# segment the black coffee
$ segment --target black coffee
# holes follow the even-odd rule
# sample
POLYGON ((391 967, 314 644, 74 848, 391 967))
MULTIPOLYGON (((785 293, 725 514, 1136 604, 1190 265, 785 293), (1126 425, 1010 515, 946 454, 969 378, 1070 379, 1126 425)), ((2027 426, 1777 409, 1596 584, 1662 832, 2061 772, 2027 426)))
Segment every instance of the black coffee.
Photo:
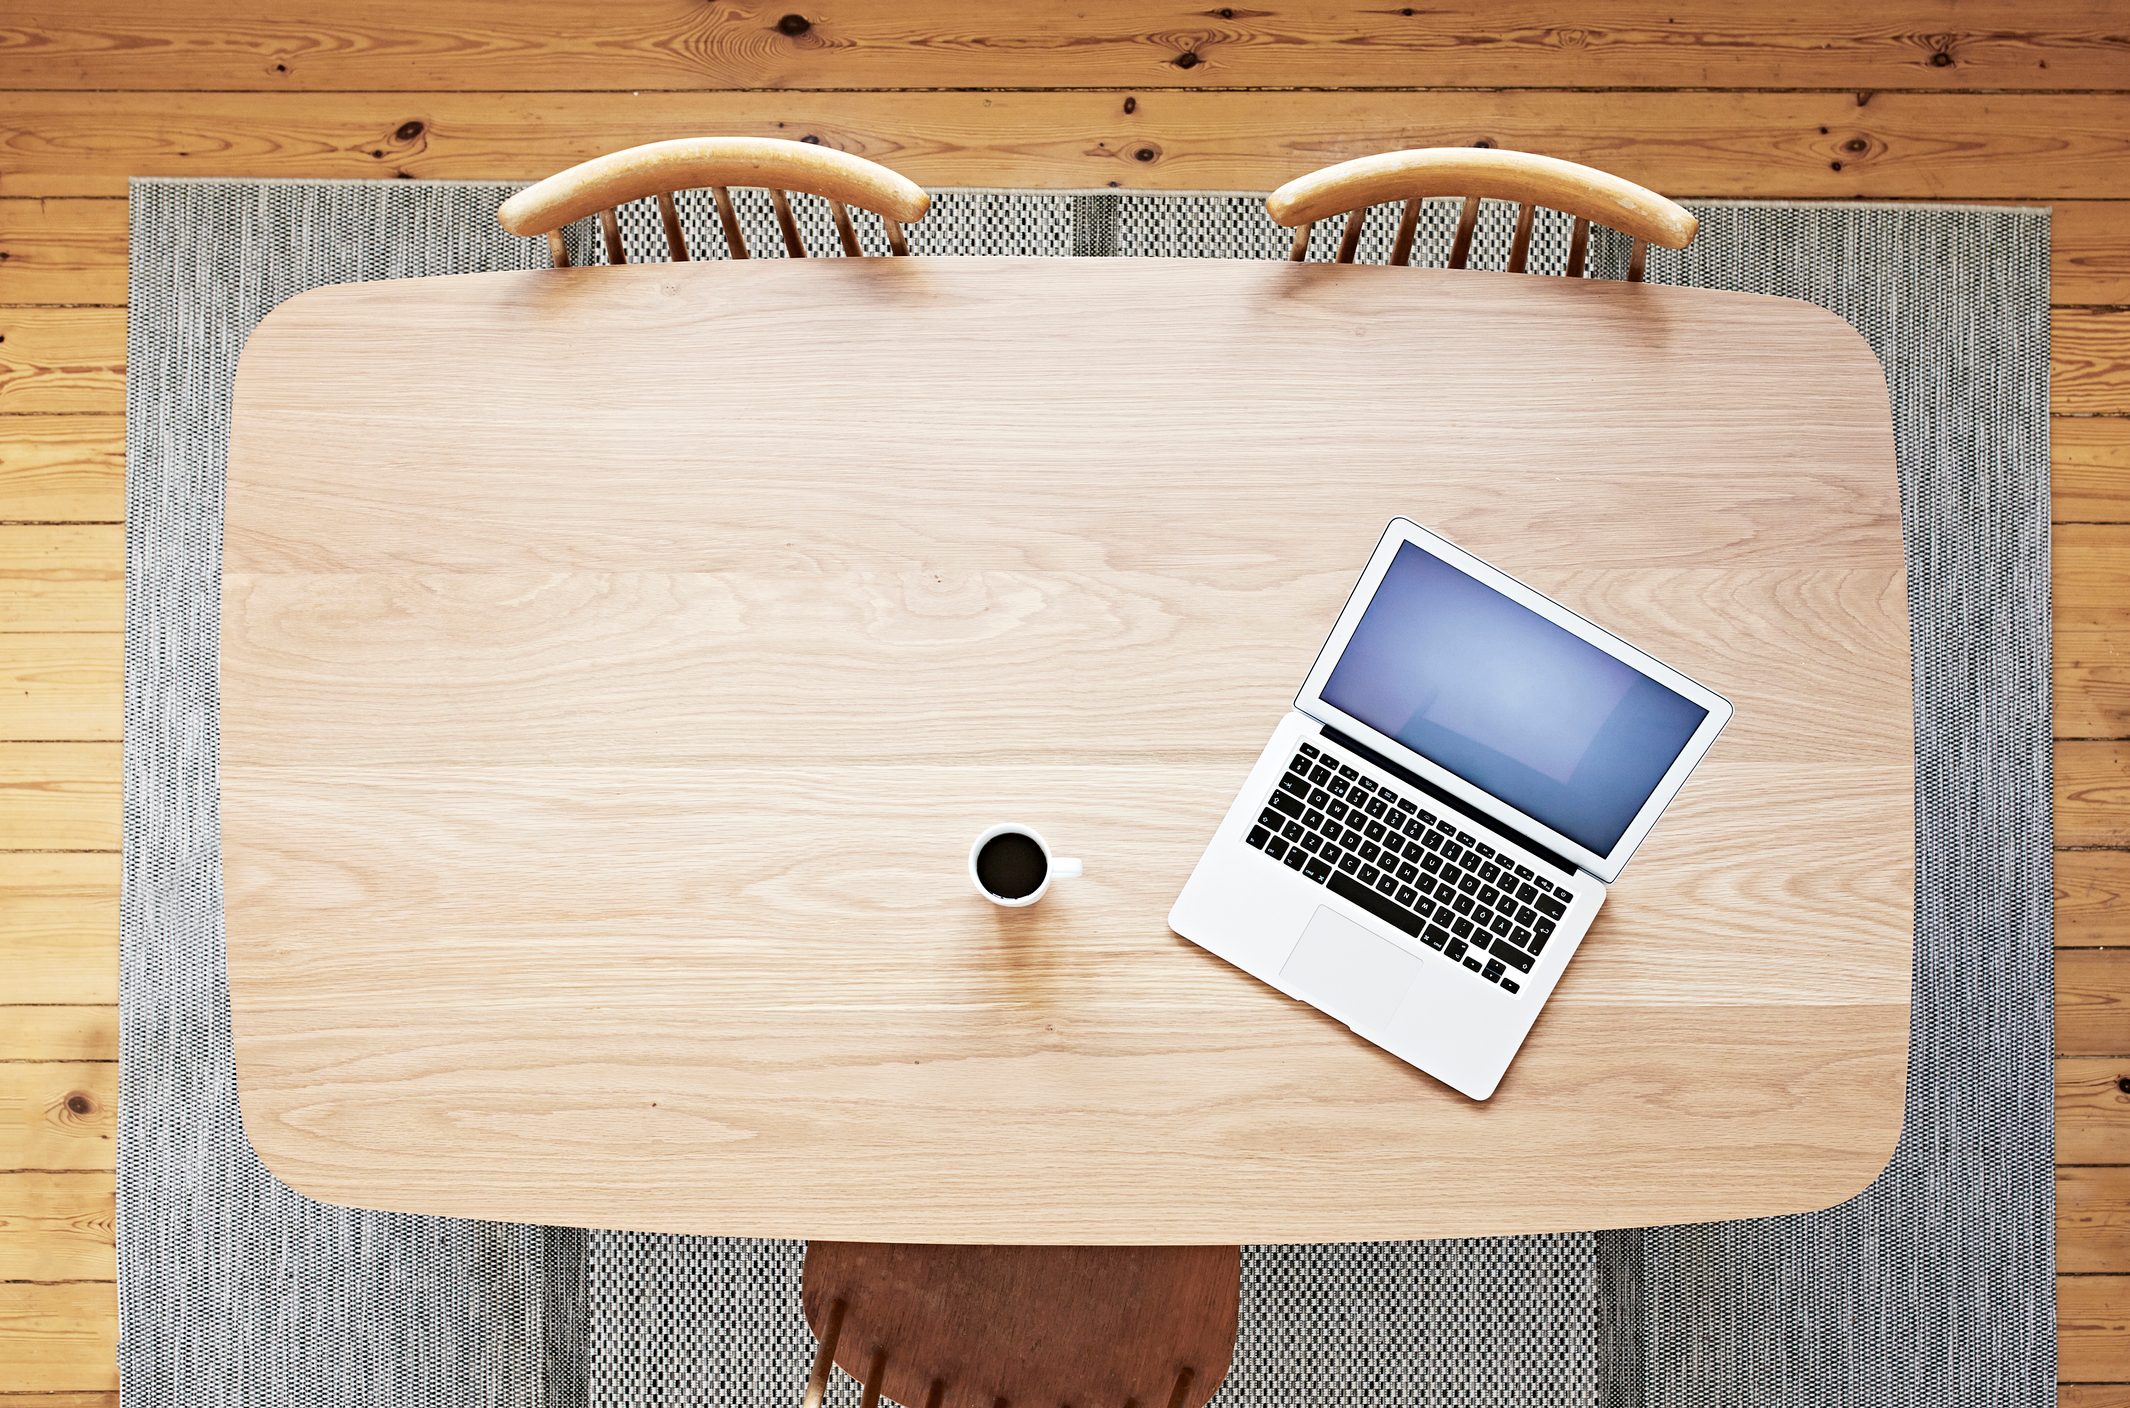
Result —
POLYGON ((1025 898, 1041 886, 1047 874, 1048 862, 1042 847, 1026 834, 1008 832, 994 837, 983 845, 977 854, 976 867, 978 880, 988 892, 1002 899, 1013 900, 1025 898))

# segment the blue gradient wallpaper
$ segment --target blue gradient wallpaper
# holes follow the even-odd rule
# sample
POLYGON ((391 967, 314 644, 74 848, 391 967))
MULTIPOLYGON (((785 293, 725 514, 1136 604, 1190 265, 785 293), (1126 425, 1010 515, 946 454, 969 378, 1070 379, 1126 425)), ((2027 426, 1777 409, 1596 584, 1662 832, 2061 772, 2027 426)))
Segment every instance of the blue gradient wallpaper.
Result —
POLYGON ((1321 692, 1324 700, 1599 855, 1609 853, 1704 719, 1704 708, 1410 543, 1401 547, 1321 692))

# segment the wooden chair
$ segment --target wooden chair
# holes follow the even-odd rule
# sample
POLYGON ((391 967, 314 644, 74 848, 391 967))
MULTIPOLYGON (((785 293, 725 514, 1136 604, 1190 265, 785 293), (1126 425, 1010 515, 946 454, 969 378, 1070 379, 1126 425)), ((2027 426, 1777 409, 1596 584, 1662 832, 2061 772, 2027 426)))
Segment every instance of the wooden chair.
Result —
POLYGON ((802 1305, 820 1345, 802 1398, 803 1408, 821 1408, 833 1367, 841 1367, 862 1386, 862 1408, 876 1408, 883 1395, 908 1408, 1204 1408, 1230 1369, 1239 1309, 1238 1247, 1000 1247, 810 1242, 802 1270, 802 1305))
POLYGON ((1461 195, 1463 206, 1447 265, 1454 269, 1466 268, 1482 199, 1517 201, 1520 208, 1506 271, 1525 273, 1536 208, 1542 206, 1575 216, 1566 276, 1583 277, 1591 223, 1614 227, 1634 240, 1626 278, 1642 281, 1648 244, 1683 249, 1697 235, 1697 218, 1674 202, 1639 185, 1584 165, 1531 153, 1460 147, 1416 149, 1358 158, 1315 171, 1282 185, 1267 201, 1267 211, 1276 224, 1296 229, 1289 258, 1302 261, 1314 223, 1342 214, 1346 216, 1336 260, 1352 263, 1368 209, 1377 204, 1403 202, 1389 264, 1408 265, 1422 199, 1461 195))
POLYGON ((599 217, 609 264, 626 263, 616 211, 621 204, 649 197, 656 198, 670 259, 685 260, 690 256, 673 195, 678 191, 709 187, 732 258, 746 258, 749 254, 730 192, 733 187, 760 187, 768 189, 787 255, 805 258, 807 252, 788 197, 794 191, 828 200, 844 255, 863 254, 850 209, 855 206, 880 218, 892 254, 908 254, 903 226, 920 220, 930 208, 930 195, 908 179, 877 163, 823 146, 781 139, 742 137, 701 137, 655 142, 598 157, 558 173, 507 199, 497 213, 504 230, 519 236, 547 236, 554 266, 570 264, 561 231, 568 224, 595 212, 599 217))

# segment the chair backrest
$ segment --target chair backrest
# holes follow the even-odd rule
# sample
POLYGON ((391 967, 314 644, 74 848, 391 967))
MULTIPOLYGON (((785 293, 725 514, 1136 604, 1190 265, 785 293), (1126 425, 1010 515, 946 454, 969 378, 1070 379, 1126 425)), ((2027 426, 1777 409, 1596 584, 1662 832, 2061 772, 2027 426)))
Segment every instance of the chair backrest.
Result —
POLYGON ((625 263, 616 209, 633 200, 656 198, 670 259, 687 260, 689 251, 673 196, 680 190, 710 188, 731 257, 749 256, 730 191, 734 186, 768 189, 788 256, 808 255, 788 197, 794 192, 828 200, 844 255, 863 254, 849 208, 856 207, 881 218, 892 254, 908 254, 903 226, 923 218, 931 201, 924 189, 883 165, 832 148, 782 139, 743 137, 698 137, 650 143, 595 158, 549 177, 504 201, 497 216, 509 234, 547 237, 555 266, 569 264, 561 228, 592 213, 599 214, 608 263, 625 263))
POLYGON ((1289 258, 1303 261, 1313 224, 1343 213, 1346 217, 1336 261, 1353 262, 1367 210, 1374 205, 1402 201, 1401 216, 1388 263, 1409 264, 1421 201, 1430 197, 1464 197, 1459 222, 1447 263, 1449 268, 1466 268, 1482 199, 1518 201, 1520 209, 1506 270, 1525 273, 1535 210, 1541 206, 1575 216, 1566 274, 1583 277, 1591 223, 1615 228, 1633 239, 1627 278, 1642 280, 1648 243, 1679 249, 1692 242, 1699 224, 1694 216, 1676 203, 1644 187, 1590 167, 1541 155, 1487 148, 1454 147, 1407 150, 1354 159, 1315 171, 1282 185, 1267 201, 1267 213, 1280 226, 1296 228, 1289 258))
POLYGON ((832 1367, 841 1367, 862 1386, 861 1408, 875 1408, 882 1396, 914 1408, 1204 1408, 1229 1372, 1240 1309, 1238 1247, 937 1246, 809 1241, 802 1271, 802 1310, 819 1343, 800 1408, 823 1408, 832 1367))

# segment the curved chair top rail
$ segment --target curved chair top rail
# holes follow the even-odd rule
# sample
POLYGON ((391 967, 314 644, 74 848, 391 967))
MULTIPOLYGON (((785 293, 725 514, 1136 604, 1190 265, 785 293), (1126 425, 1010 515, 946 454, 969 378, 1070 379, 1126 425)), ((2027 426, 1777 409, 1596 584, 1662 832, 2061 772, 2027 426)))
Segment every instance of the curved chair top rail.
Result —
POLYGON ((1312 172, 1281 185, 1267 200, 1267 212, 1279 226, 1296 227, 1378 204, 1444 196, 1507 200, 1553 209, 1618 230, 1636 240, 1679 249, 1690 243, 1699 229, 1696 217, 1674 202, 1639 185, 1588 166, 1537 154, 1486 148, 1451 147, 1414 149, 1357 158, 1312 172))
POLYGON ((931 197, 911 180, 875 162, 823 146, 782 139, 746 137, 698 137, 649 143, 592 159, 547 178, 507 199, 497 213, 504 230, 521 237, 549 234, 574 221, 635 200, 696 188, 756 187, 814 195, 900 223, 915 223, 928 212, 931 197))

